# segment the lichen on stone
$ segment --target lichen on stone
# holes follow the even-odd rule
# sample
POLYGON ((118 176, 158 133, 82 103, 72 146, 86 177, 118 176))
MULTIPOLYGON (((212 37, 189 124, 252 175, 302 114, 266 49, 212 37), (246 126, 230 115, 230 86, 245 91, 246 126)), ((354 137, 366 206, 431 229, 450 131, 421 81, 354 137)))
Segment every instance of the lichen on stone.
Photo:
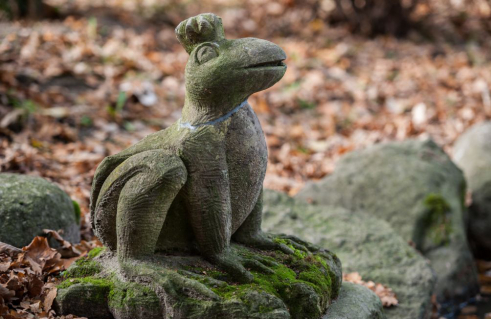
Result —
POLYGON ((424 203, 428 209, 428 213, 424 216, 424 220, 426 232, 426 237, 432 241, 432 244, 437 246, 441 245, 445 245, 449 243, 450 239, 449 237, 452 231, 452 226, 450 214, 451 209, 444 197, 439 194, 431 193, 425 198, 424 203))
POLYGON ((100 272, 102 268, 99 263, 98 263, 93 260, 97 256, 104 251, 104 247, 96 247, 89 252, 86 256, 79 259, 66 271, 64 272, 63 276, 66 278, 75 278, 91 276, 96 274, 100 272))
POLYGON ((254 277, 253 282, 242 284, 235 282, 231 276, 217 267, 194 256, 159 256, 168 261, 161 265, 154 262, 127 265, 135 275, 124 276, 112 254, 101 248, 96 249, 78 261, 64 273, 64 280, 58 287, 57 305, 60 313, 72 313, 93 318, 104 318, 108 311, 116 318, 137 318, 137 314, 146 311, 146 318, 161 318, 162 306, 167 311, 180 314, 177 318, 208 318, 232 313, 234 318, 303 318, 319 318, 338 295, 341 281, 340 275, 341 271, 339 261, 335 255, 327 251, 311 252, 304 252, 292 246, 293 254, 288 254, 278 251, 262 251, 234 244, 233 248, 243 260, 260 260, 269 267, 270 272, 249 269, 254 277), (163 294, 168 301, 164 306, 159 298, 163 294), (93 314, 98 306, 98 312, 93 314))

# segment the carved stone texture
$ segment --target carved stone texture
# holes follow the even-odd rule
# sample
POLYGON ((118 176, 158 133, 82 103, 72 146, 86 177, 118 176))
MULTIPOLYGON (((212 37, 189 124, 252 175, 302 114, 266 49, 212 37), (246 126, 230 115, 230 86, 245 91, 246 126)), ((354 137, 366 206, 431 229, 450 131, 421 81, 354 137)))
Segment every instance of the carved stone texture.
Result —
POLYGON ((225 38, 221 19, 213 14, 202 14, 182 21, 176 29, 177 37, 190 56, 186 68, 186 97, 181 119, 169 128, 150 135, 135 145, 115 155, 107 157, 99 166, 94 177, 91 198, 91 213, 93 229, 104 244, 112 251, 116 251, 120 262, 143 259, 159 251, 199 252, 203 257, 227 271, 239 282, 251 282, 254 278, 229 248, 231 240, 261 249, 277 249, 292 253, 289 249, 261 231, 262 188, 267 162, 267 149, 263 132, 259 122, 247 99, 251 94, 268 88, 280 80, 286 71, 284 50, 269 41, 252 38, 229 40, 225 38))
MULTIPOLYGON (((186 68, 186 97, 181 119, 165 130, 152 134, 126 150, 104 159, 95 172, 91 196, 91 214, 93 230, 114 257, 93 267, 100 269, 94 281, 81 281, 77 285, 68 287, 73 280, 62 284, 58 300, 61 312, 97 317, 80 311, 86 306, 95 304, 77 297, 84 290, 84 295, 108 298, 109 308, 103 308, 117 318, 295 318, 319 318, 340 290, 341 265, 335 256, 297 238, 267 234, 261 231, 263 182, 267 164, 267 147, 261 126, 247 99, 252 94, 270 87, 282 78, 286 70, 284 51, 273 43, 253 38, 230 40, 225 38, 220 18, 212 14, 202 14, 184 21, 176 28, 177 37, 190 56, 186 68), (157 308, 144 315, 139 314, 141 309, 150 309, 153 305, 157 308), (212 273, 194 271, 200 264, 212 273), (103 280, 102 287, 96 287, 99 280, 103 280), (140 285, 131 293, 134 284, 140 285)), ((97 305, 104 305, 98 298, 97 305)))
POLYGON ((253 318, 268 319, 319 319, 337 296, 341 285, 341 266, 337 257, 328 251, 320 250, 315 253, 301 251, 290 245, 295 254, 287 254, 277 251, 259 251, 234 243, 231 249, 246 262, 254 276, 253 283, 237 284, 230 275, 198 256, 163 256, 156 254, 146 262, 138 261, 121 265, 113 253, 99 249, 93 250, 89 256, 78 261, 65 274, 66 280, 59 286, 55 306, 58 314, 73 314, 94 319, 172 318, 177 319, 191 318, 200 319, 218 318, 237 319, 253 318), (263 269, 263 264, 268 265, 269 269, 263 269))

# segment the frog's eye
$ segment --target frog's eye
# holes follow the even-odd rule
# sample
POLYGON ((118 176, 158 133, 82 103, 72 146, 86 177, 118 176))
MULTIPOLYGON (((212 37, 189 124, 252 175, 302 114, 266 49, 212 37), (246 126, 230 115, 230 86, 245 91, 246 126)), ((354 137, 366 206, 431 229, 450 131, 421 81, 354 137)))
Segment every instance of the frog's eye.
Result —
POLYGON ((211 46, 207 45, 205 45, 198 49, 198 51, 196 55, 197 61, 199 64, 203 64, 209 61, 218 56, 216 49, 211 46))

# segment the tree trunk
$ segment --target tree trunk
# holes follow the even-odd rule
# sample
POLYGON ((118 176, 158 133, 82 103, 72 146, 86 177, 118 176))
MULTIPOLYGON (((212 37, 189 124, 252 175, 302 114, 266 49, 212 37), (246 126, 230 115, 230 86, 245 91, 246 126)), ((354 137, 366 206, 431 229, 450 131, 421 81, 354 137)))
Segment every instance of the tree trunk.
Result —
POLYGON ((0 11, 6 12, 8 16, 12 19, 22 19, 26 18, 32 20, 38 20, 44 18, 50 12, 49 8, 54 9, 44 4, 42 0, 4 0, 0 5, 0 11))
POLYGON ((402 0, 336 0, 337 20, 341 17, 350 24, 354 31, 373 36, 379 34, 392 34, 398 36, 404 36, 412 26, 410 15, 416 5, 418 0, 413 0, 411 5, 408 7, 403 6, 402 0))

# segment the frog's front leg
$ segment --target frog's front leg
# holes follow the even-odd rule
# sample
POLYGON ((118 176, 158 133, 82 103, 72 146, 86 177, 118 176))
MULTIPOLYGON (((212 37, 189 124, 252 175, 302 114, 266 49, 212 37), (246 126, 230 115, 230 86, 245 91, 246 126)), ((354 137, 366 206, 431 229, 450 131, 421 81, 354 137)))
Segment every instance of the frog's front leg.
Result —
POLYGON ((226 149, 223 136, 213 127, 201 128, 190 137, 184 148, 182 157, 188 171, 188 179, 186 185, 186 204, 194 234, 202 256, 218 266, 228 273, 236 280, 240 282, 249 282, 253 280, 253 276, 244 266, 253 268, 256 263, 246 260, 235 253, 230 244, 232 225, 232 212, 230 198, 230 186, 226 156, 226 149))

